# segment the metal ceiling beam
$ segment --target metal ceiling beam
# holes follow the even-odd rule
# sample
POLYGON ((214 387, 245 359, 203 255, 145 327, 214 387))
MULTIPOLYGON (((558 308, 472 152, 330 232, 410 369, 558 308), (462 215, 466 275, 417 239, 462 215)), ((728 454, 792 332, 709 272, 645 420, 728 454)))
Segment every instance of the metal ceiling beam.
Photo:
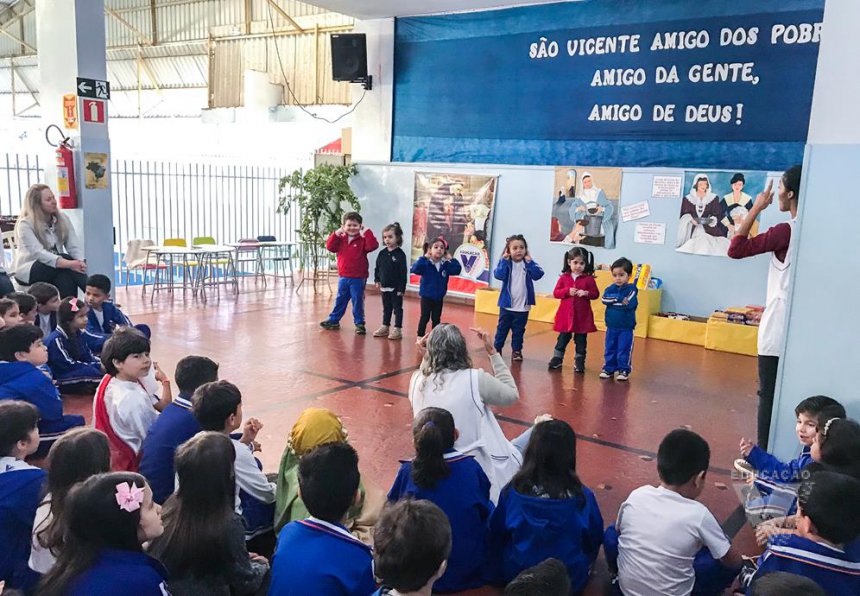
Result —
POLYGON ((113 10, 107 7, 104 8, 105 13, 117 20, 122 25, 138 35, 140 42, 149 46, 153 45, 153 40, 127 21, 113 10))
POLYGON ((156 5, 156 0, 150 0, 150 11, 151 33, 152 45, 157 45, 158 41, 158 25, 156 5))
POLYGON ((282 8, 273 0, 267 0, 267 3, 273 8, 299 32, 305 32, 305 30, 282 8))
POLYGON ((8 37, 33 53, 37 53, 37 49, 22 39, 10 33, 7 29, 13 25, 35 9, 35 6, 31 0, 21 0, 20 2, 7 6, 4 10, 0 11, 0 33, 8 37))

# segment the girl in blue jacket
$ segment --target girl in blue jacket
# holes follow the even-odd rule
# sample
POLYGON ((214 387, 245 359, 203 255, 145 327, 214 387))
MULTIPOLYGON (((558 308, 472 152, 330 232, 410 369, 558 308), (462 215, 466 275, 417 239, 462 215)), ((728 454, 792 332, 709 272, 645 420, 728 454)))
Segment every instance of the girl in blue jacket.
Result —
POLYGON ((88 308, 84 302, 74 298, 65 298, 60 304, 57 316, 58 326, 45 340, 48 350, 48 365, 55 381, 62 392, 71 393, 94 393, 95 388, 105 375, 98 358, 93 355, 84 338, 88 321, 88 308))
POLYGON ((523 340, 530 308, 536 303, 535 297, 534 282, 542 278, 545 272, 530 256, 525 238, 521 235, 508 236, 503 254, 494 272, 494 277, 503 282, 498 302, 500 312, 494 346, 500 354, 506 342, 509 331, 512 331, 512 361, 522 361, 523 340))
POLYGON ((526 450, 522 467, 503 491, 490 521, 490 534, 487 551, 487 568, 494 583, 507 584, 522 571, 548 558, 557 558, 566 565, 574 594, 581 592, 586 585, 602 541, 603 520, 593 493, 581 483, 576 472, 576 438, 573 429, 563 420, 549 420, 535 425, 526 450))
POLYGON ((411 268, 411 273, 421 277, 419 291, 421 311, 417 334, 420 339, 426 332, 427 323, 432 320, 432 326, 436 327, 440 322, 444 298, 447 292, 449 277, 461 274, 462 268, 458 261, 452 259, 448 249, 448 243, 444 238, 440 237, 432 242, 425 242, 423 249, 425 254, 417 259, 411 268))

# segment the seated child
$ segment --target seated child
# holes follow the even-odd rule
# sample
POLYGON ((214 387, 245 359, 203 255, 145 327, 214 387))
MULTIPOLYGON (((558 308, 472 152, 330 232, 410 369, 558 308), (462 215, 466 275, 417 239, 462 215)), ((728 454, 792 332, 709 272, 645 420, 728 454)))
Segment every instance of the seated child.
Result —
POLYGON ((52 284, 45 282, 35 282, 29 286, 27 291, 36 301, 36 316, 34 320, 34 324, 41 328, 43 333, 43 337, 47 337, 56 328, 57 322, 57 313, 60 303, 60 297, 59 290, 52 284))
POLYGON ((62 522, 62 514, 69 491, 76 484, 94 475, 110 472, 110 450, 108 440, 105 434, 90 427, 75 428, 55 442, 48 455, 49 470, 45 495, 40 502, 33 524, 32 546, 29 561, 29 568, 40 574, 45 574, 52 568, 56 560, 56 554, 61 550, 64 543, 65 528, 62 522))
POLYGON ((37 316, 37 303, 35 299, 32 295, 25 292, 14 292, 7 295, 8 298, 14 301, 18 304, 21 318, 21 323, 35 324, 37 316))
POLYGON ((61 521, 67 528, 64 547, 59 553, 56 563, 40 582, 37 593, 41 596, 90 596, 106 594, 122 594, 138 596, 163 596, 170 593, 166 584, 167 572, 158 561, 144 553, 142 545, 161 535, 164 529, 161 521, 160 508, 152 499, 151 492, 143 477, 135 473, 122 472, 96 475, 74 486, 69 493, 61 521))
POLYGON ((61 301, 57 314, 57 327, 45 340, 48 350, 48 365, 54 380, 60 390, 66 393, 79 394, 92 393, 104 375, 100 360, 93 355, 83 337, 83 332, 87 323, 87 306, 81 301, 75 298, 66 298, 61 301))
POLYGON ((272 575, 269 596, 303 596, 307 594, 324 594, 328 596, 372 594, 377 588, 374 576, 371 548, 352 536, 343 525, 349 510, 359 499, 359 482, 358 455, 349 444, 337 442, 325 444, 304 455, 299 464, 299 482, 302 498, 310 514, 308 519, 288 523, 280 532, 272 565, 272 575))
POLYGON ((150 341, 135 329, 125 329, 115 333, 103 346, 102 361, 107 373, 99 384, 93 403, 93 419, 95 428, 107 434, 111 448, 111 468, 115 471, 138 471, 141 446, 148 430, 159 414, 172 400, 170 382, 156 363, 156 380, 162 384, 162 397, 146 389, 142 381, 148 374, 153 363, 150 358, 150 341))
POLYGON ((151 330, 146 324, 133 325, 130 319, 112 302, 110 294, 111 288, 111 279, 103 274, 96 274, 88 277, 86 283, 85 300, 89 308, 86 329, 90 346, 94 353, 100 353, 104 343, 117 328, 132 326, 142 332, 147 339, 151 338, 151 330))
POLYGON ((693 431, 678 429, 667 434, 659 446, 657 467, 661 482, 659 488, 647 485, 634 490, 620 507, 616 524, 607 529, 604 544, 607 561, 611 570, 616 568, 621 591, 628 596, 660 594, 673 595, 688 595, 695 589, 697 594, 720 594, 733 580, 743 561, 710 511, 696 500, 704 490, 710 455, 708 443, 693 431))
POLYGON ((243 433, 239 439, 231 438, 235 452, 235 478, 236 488, 235 511, 243 517, 246 527, 246 541, 273 529, 274 509, 276 485, 268 480, 262 469, 261 463, 253 456, 253 452, 260 449, 255 438, 263 425, 255 418, 250 418, 243 424, 242 397, 240 391, 234 384, 223 380, 204 384, 196 390, 193 399, 192 411, 203 431, 215 431, 230 437, 233 432, 241 428, 243 433))
POLYGON ((811 449, 811 456, 817 462, 824 464, 827 468, 860 478, 860 425, 856 420, 834 416, 825 422, 820 432, 816 436, 811 449))
POLYGON ((30 554, 30 536, 45 477, 45 471, 25 463, 25 458, 35 453, 39 446, 38 411, 34 405, 22 401, 4 400, 0 402, 0 586, 5 581, 5 589, 30 590, 39 576, 30 570, 27 564, 30 554))
POLYGON ((148 552, 164 564, 169 573, 171 596, 231 595, 250 595, 258 592, 269 569, 268 560, 258 555, 249 555, 246 545, 243 520, 234 511, 234 448, 229 438, 217 432, 201 432, 180 446, 176 453, 176 468, 178 476, 178 490, 167 502, 163 511, 164 534, 150 544, 148 552))
POLYGON ((444 409, 431 407, 421 410, 413 422, 413 437, 416 455, 415 459, 402 461, 400 469, 387 498, 392 502, 402 499, 425 499, 440 507, 451 522, 453 544, 445 572, 432 587, 439 592, 455 592, 479 587, 485 584, 482 574, 482 561, 486 545, 489 518, 494 508, 490 498, 490 481, 474 458, 458 452, 453 447, 457 435, 452 414, 444 409))
POLYGON ((40 368, 48 361, 48 352, 42 341, 42 332, 37 326, 23 324, 0 330, 0 400, 11 399, 29 402, 38 408, 39 416, 40 445, 36 457, 44 456, 54 441, 70 429, 85 425, 83 416, 63 414, 63 404, 59 392, 50 379, 40 368))
POLYGON ((177 447, 201 431, 200 426, 192 412, 192 396, 197 388, 218 378, 218 364, 208 358, 200 356, 188 356, 178 361, 174 375, 174 379, 179 389, 179 394, 162 412, 150 428, 142 444, 139 471, 147 480, 153 492, 153 499, 161 505, 174 492, 175 484, 174 457, 177 447))
MULTIPOLYGON (((277 480, 275 515, 275 531, 279 532, 283 526, 292 521, 305 519, 309 514, 299 493, 298 473, 300 457, 323 444, 335 442, 347 443, 348 433, 337 416, 329 410, 322 408, 306 408, 291 429, 281 460, 277 480)), ((350 508, 345 525, 352 534, 367 544, 372 545, 372 530, 384 503, 384 498, 376 498, 375 492, 369 498, 361 479, 359 484, 360 498, 358 502, 350 508)))
POLYGON ((760 577, 754 580, 747 591, 748 596, 788 596, 792 595, 815 596, 828 596, 820 586, 810 579, 796 574, 784 572, 774 572, 760 577))
POLYGON ((857 513, 857 506, 860 501, 860 480, 846 475, 827 471, 819 471, 802 481, 798 493, 797 534, 783 534, 771 537, 766 550, 758 560, 757 567, 752 574, 742 573, 742 585, 748 586, 751 581, 773 572, 784 571, 810 578, 829 594, 860 594, 860 574, 856 563, 844 550, 844 545, 860 537, 860 517, 857 513))
POLYGON ((0 327, 11 327, 22 323, 22 319, 18 303, 8 298, 0 298, 0 327))
POLYGON ((523 571, 506 586, 503 596, 568 596, 571 592, 571 583, 564 563, 554 558, 550 558, 537 565, 523 571))
POLYGON ((444 512, 430 501, 406 499, 386 508, 376 526, 373 557, 375 574, 383 586, 373 596, 402 595, 431 596, 434 587, 439 585, 438 579, 446 572, 447 559, 452 547, 452 528, 444 512))
POLYGON ((488 573, 496 583, 507 584, 524 570, 550 557, 558 558, 566 565, 574 593, 580 593, 587 583, 602 542, 603 520, 593 492, 583 485, 576 473, 576 436, 570 425, 560 420, 547 420, 535 425, 524 454, 523 465, 500 495, 498 504, 490 519, 490 535, 487 549, 488 573))
POLYGON ((777 516, 783 516, 793 512, 796 499, 796 488, 801 479, 801 472, 812 460, 810 450, 818 430, 818 417, 825 408, 841 409, 839 417, 845 417, 844 408, 834 399, 819 395, 804 399, 794 408, 797 417, 796 432, 802 447, 799 457, 788 462, 783 462, 746 439, 742 438, 740 444, 740 451, 744 458, 735 464, 738 469, 744 470, 748 466, 755 474, 754 486, 749 492, 744 506, 748 517, 754 525, 777 516))

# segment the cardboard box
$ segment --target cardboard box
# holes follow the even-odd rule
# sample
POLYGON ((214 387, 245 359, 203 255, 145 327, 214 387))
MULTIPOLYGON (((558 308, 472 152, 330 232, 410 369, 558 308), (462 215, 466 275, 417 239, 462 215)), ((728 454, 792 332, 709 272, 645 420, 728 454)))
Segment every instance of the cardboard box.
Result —
POLYGON ((709 349, 753 356, 757 356, 757 343, 758 327, 734 323, 729 323, 722 320, 712 318, 708 320, 705 342, 705 347, 709 349))

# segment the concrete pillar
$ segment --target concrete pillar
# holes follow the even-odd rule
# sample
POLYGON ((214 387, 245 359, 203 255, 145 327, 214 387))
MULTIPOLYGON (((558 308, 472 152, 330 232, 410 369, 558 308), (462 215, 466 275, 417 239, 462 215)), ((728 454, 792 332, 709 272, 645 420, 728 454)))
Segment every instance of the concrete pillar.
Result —
MULTIPOLYGON (((36 18, 41 86, 40 95, 44 125, 56 124, 63 129, 63 95, 77 94, 77 77, 106 80, 106 45, 104 0, 36 0, 36 18)), ((78 208, 66 211, 83 242, 89 273, 104 273, 113 279, 113 220, 110 181, 110 144, 106 116, 104 124, 83 122, 82 103, 78 97, 78 129, 66 129, 66 134, 72 138, 75 156, 78 208), (86 189, 85 153, 108 154, 108 171, 105 175, 109 187, 105 189, 86 189)), ((45 144, 42 156, 45 164, 45 181, 58 194, 54 149, 45 144)), ((106 101, 104 114, 108 113, 106 101)))

